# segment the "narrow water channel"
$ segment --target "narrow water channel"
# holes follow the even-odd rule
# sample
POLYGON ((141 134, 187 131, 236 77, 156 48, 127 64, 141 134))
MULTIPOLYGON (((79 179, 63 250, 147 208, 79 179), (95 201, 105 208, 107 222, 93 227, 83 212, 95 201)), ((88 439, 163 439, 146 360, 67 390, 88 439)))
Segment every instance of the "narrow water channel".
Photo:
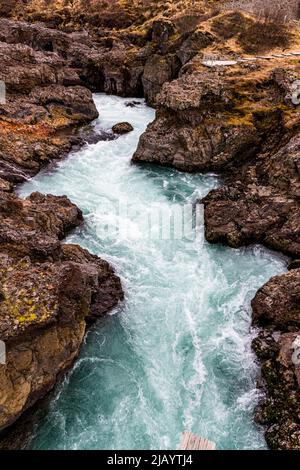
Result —
POLYGON ((115 140, 102 141, 85 147, 23 185, 19 192, 24 197, 34 191, 59 195, 65 194, 83 210, 86 224, 69 237, 69 242, 77 243, 111 262, 121 277, 126 295, 125 303, 90 331, 76 365, 55 391, 46 415, 37 425, 30 447, 34 449, 177 449, 182 430, 190 430, 215 442, 218 449, 259 449, 265 447, 263 432, 253 424, 253 409, 259 396, 256 387, 257 367, 251 349, 251 319, 250 302, 257 289, 273 275, 286 271, 284 259, 258 246, 237 250, 208 244, 203 238, 203 222, 196 239, 187 229, 182 236, 149 236, 148 225, 140 221, 155 214, 158 207, 171 214, 180 207, 189 206, 219 184, 214 175, 191 175, 157 167, 139 167, 130 165, 130 159, 136 148, 139 137, 154 116, 154 111, 138 99, 135 107, 126 106, 127 99, 96 94, 95 100, 101 116, 94 125, 96 130, 109 130, 116 122, 129 121, 134 127, 134 131, 115 140), (126 228, 125 236, 108 229, 115 224, 126 228))

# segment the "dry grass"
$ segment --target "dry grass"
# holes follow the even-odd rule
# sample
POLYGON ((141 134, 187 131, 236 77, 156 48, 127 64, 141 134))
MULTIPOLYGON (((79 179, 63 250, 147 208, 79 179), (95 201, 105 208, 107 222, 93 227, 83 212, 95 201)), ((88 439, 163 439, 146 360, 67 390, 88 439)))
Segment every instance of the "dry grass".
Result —
POLYGON ((222 39, 227 40, 243 33, 247 28, 247 27, 253 23, 253 21, 245 16, 239 11, 235 11, 221 16, 219 16, 212 21, 211 30, 216 34, 222 39))
POLYGON ((272 21, 283 23, 292 20, 300 20, 300 0, 232 0, 225 3, 225 8, 230 9, 237 9, 246 11, 252 14, 261 19, 266 19, 272 21))
POLYGON ((230 2, 223 0, 0 0, 0 14, 30 21, 44 21, 48 26, 65 30, 71 30, 85 28, 94 29, 96 33, 101 28, 113 30, 126 30, 144 35, 148 30, 153 20, 163 17, 171 19, 175 24, 179 33, 187 33, 193 30, 200 24, 210 24, 213 33, 220 37, 220 42, 233 43, 245 52, 256 54, 276 48, 285 49, 290 45, 291 35, 285 25, 287 18, 296 17, 299 13, 299 0, 234 0, 230 2), (257 14, 258 21, 236 10, 239 7, 257 14), (229 6, 234 7, 236 11, 218 14, 229 6))

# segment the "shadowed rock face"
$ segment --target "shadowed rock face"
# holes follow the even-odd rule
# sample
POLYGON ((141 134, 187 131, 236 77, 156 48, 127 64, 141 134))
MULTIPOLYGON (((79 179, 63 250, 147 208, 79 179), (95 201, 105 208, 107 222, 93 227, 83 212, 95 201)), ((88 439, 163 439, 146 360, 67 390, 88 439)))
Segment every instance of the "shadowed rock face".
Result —
POLYGON ((283 330, 292 329, 297 330, 300 326, 300 285, 299 278, 300 270, 296 269, 291 271, 283 276, 277 276, 273 278, 264 286, 258 291, 252 302, 253 316, 253 323, 271 325, 283 330))
POLYGON ((1 219, 0 238, 1 244, 0 249, 6 251, 12 256, 18 258, 25 256, 29 256, 32 258, 42 258, 51 257, 53 260, 60 248, 60 241, 65 237, 68 232, 82 223, 83 219, 81 211, 64 196, 60 197, 49 195, 45 196, 39 193, 33 193, 26 200, 21 200, 13 194, 2 193, 0 197, 0 215, 1 219))
POLYGON ((43 54, 35 51, 26 45, 0 43, 0 57, 2 66, 0 72, 0 79, 6 83, 6 104, 0 104, 0 146, 1 178, 13 183, 17 183, 24 180, 26 176, 37 173, 41 167, 51 160, 57 158, 63 153, 69 150, 75 141, 70 129, 89 122, 98 117, 98 113, 94 105, 91 92, 87 89, 79 86, 81 82, 75 71, 64 67, 63 62, 56 54, 43 54))
POLYGON ((298 200, 300 187, 299 171, 300 159, 300 139, 298 135, 293 138, 277 152, 266 157, 265 155, 257 159, 255 163, 250 165, 241 181, 235 182, 210 193, 204 200, 207 239, 212 242, 225 242, 231 246, 236 247, 255 242, 261 242, 270 247, 293 257, 299 257, 300 251, 300 208, 298 200))

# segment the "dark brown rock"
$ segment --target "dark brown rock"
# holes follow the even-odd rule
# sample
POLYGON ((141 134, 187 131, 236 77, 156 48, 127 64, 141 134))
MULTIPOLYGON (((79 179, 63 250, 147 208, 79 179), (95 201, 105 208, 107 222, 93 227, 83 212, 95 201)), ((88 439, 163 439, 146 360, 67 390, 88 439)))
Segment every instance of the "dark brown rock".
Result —
POLYGON ((288 255, 298 256, 300 248, 299 241, 299 206, 293 198, 281 193, 270 186, 252 185, 245 186, 240 183, 229 186, 225 186, 212 192, 203 200, 205 209, 205 228, 206 238, 213 243, 221 242, 236 248, 253 243, 261 242, 270 247, 280 250, 288 255))
POLYGON ((155 121, 149 125, 146 131, 142 136, 137 150, 133 157, 133 162, 152 162, 163 165, 172 166, 180 170, 193 172, 202 171, 219 171, 226 168, 231 164, 237 165, 237 159, 241 163, 257 153, 261 146, 262 142, 260 130, 246 120, 238 120, 233 117, 228 119, 231 102, 234 98, 233 90, 222 78, 218 72, 205 72, 201 73, 187 74, 172 82, 165 84, 156 99, 158 105, 158 109, 155 121))
POLYGON ((256 420, 260 423, 268 426, 266 433, 266 439, 270 449, 293 450, 300 449, 300 429, 299 425, 300 407, 300 278, 300 270, 296 269, 283 275, 274 277, 259 290, 252 302, 253 316, 253 321, 256 325, 265 326, 253 343, 253 348, 262 363, 262 386, 266 393, 266 397, 258 406, 256 412, 256 420))
POLYGON ((158 43, 162 47, 164 43, 168 42, 171 37, 174 33, 175 31, 175 27, 173 23, 169 20, 165 18, 160 18, 162 19, 156 20, 154 21, 152 25, 152 40, 158 43))
POLYGON ((168 54, 164 55, 156 54, 152 54, 146 62, 143 72, 142 81, 144 93, 144 97, 150 105, 156 105, 156 98, 157 94, 161 91, 163 84, 176 78, 178 75, 179 70, 181 65, 180 62, 175 54, 168 54))
POLYGON ((42 166, 52 159, 58 158, 64 153, 70 150, 73 143, 72 129, 89 122, 97 117, 98 113, 89 90, 80 86, 64 86, 65 78, 65 72, 62 61, 56 55, 46 56, 32 50, 29 46, 0 43, 0 56, 2 63, 2 67, 0 71, 0 79, 5 82, 7 91, 6 104, 0 104, 0 152, 1 174, 2 178, 12 183, 17 183, 38 172, 42 166))
POLYGON ((217 39, 210 33, 199 29, 186 36, 188 37, 184 40, 177 53, 182 65, 184 65, 187 63, 203 49, 204 49, 213 43, 217 39))
POLYGON ((300 267, 300 259, 296 259, 294 260, 289 264, 288 269, 288 270, 299 269, 300 267))
POLYGON ((267 425, 266 438, 267 443, 271 449, 289 450, 293 449, 295 450, 300 449, 300 442, 299 435, 300 429, 299 425, 300 405, 300 365, 299 360, 295 360, 297 350, 299 359, 300 347, 296 345, 295 341, 300 340, 300 331, 288 333, 283 333, 277 330, 273 331, 264 330, 260 333, 259 337, 255 339, 253 346, 256 353, 262 362, 262 371, 263 387, 267 393, 266 397, 259 405, 256 410, 256 421, 263 425, 267 425))
POLYGON ((205 211, 206 233, 207 239, 212 242, 220 242, 227 243, 231 246, 236 247, 255 242, 261 242, 270 247, 297 258, 300 253, 300 209, 298 201, 299 187, 299 137, 297 136, 277 152, 267 158, 257 159, 257 163, 249 167, 242 181, 223 187, 212 192, 204 199, 205 211))
POLYGON ((2 193, 0 196, 0 217, 1 221, 0 228, 0 249, 9 252, 15 257, 22 257, 27 255, 33 258, 41 258, 50 257, 55 258, 60 247, 60 242, 66 235, 71 230, 83 222, 82 212, 65 197, 45 196, 39 193, 33 193, 26 200, 21 200, 12 194, 2 193))

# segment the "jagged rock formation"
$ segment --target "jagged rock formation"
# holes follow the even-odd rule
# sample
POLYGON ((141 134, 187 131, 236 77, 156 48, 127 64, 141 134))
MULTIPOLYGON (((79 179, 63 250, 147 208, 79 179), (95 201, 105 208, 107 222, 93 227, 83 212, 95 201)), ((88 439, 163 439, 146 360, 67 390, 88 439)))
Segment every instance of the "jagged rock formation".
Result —
POLYGON ((252 303, 254 319, 255 324, 265 327, 254 341, 253 346, 255 351, 262 362, 262 381, 261 386, 267 387, 268 393, 266 398, 259 406, 256 411, 256 418, 258 422, 269 426, 266 436, 267 442, 272 449, 300 449, 300 427, 299 423, 300 403, 300 396, 299 392, 300 380, 300 281, 300 270, 296 269, 283 276, 274 277, 258 291, 252 303))
MULTIPOLYGON (((155 121, 149 125, 141 139, 133 159, 134 163, 152 162, 164 166, 171 166, 181 171, 198 172, 210 171, 223 173, 225 177, 223 186, 209 193, 203 201, 205 210, 205 232, 207 240, 213 243, 224 243, 234 248, 258 242, 292 257, 291 272, 273 279, 260 290, 253 302, 253 316, 255 324, 264 329, 253 345, 262 363, 262 379, 260 384, 267 393, 266 399, 257 410, 256 417, 259 422, 268 426, 266 434, 267 442, 272 449, 300 449, 299 411, 300 407, 299 368, 293 361, 295 339, 300 337, 300 273, 299 268, 300 244, 300 207, 299 202, 300 174, 300 108, 292 100, 300 70, 298 60, 283 59, 280 63, 273 59, 263 62, 234 64, 229 67, 214 67, 209 69, 203 66, 203 49, 179 70, 179 78, 164 84, 156 97, 157 113, 155 121)), ((249 28, 240 22, 235 23, 238 30, 227 36, 227 32, 231 29, 221 18, 219 22, 214 21, 210 34, 223 36, 223 40, 241 37, 241 28, 249 28)), ((229 23, 232 27, 232 19, 229 14, 229 23)))
POLYGON ((6 102, 0 105, 0 143, 1 181, 5 180, 11 183, 18 183, 39 171, 41 167, 51 160, 60 157, 62 153, 69 151, 72 144, 79 142, 70 130, 83 124, 88 123, 97 117, 98 113, 93 102, 91 92, 87 89, 80 86, 80 79, 75 76, 71 70, 64 67, 62 59, 55 55, 43 54, 35 51, 26 45, 0 43, 0 55, 2 66, 0 72, 0 80, 4 81, 6 86, 6 102))
POLYGON ((13 195, 1 192, 0 197, 1 241, 0 250, 0 339, 6 343, 7 357, 6 365, 0 366, 0 430, 13 423, 21 414, 49 391, 56 383, 59 378, 72 364, 79 352, 86 330, 86 325, 100 317, 117 304, 123 297, 120 281, 108 264, 79 247, 74 245, 63 245, 59 242, 71 230, 83 222, 81 211, 65 197, 44 196, 36 192, 23 201, 13 195))

